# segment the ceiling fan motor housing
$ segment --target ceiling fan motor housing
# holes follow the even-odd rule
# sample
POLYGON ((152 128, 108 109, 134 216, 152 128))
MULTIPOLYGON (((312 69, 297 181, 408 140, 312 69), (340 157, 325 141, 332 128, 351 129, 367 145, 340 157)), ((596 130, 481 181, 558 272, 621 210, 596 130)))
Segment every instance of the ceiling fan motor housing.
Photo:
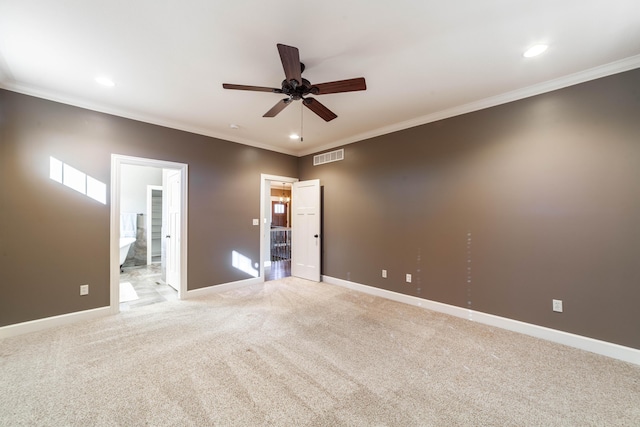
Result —
POLYGON ((305 96, 311 94, 318 95, 318 89, 312 85, 307 79, 302 78, 302 83, 298 84, 296 80, 288 81, 286 79, 282 81, 281 87, 282 93, 288 95, 294 100, 300 100, 305 96))

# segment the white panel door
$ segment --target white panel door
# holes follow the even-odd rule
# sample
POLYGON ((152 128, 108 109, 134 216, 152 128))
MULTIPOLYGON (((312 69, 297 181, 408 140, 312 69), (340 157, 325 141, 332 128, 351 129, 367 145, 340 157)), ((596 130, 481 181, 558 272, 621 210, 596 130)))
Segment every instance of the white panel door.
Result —
POLYGON ((180 226, 181 202, 180 193, 181 195, 180 171, 172 171, 167 172, 167 188, 168 218, 168 233, 166 236, 166 276, 167 284, 179 291, 180 287, 180 226))
POLYGON ((320 232, 320 180, 293 182, 292 191, 292 248, 291 275, 318 282, 320 278, 321 241, 320 232))

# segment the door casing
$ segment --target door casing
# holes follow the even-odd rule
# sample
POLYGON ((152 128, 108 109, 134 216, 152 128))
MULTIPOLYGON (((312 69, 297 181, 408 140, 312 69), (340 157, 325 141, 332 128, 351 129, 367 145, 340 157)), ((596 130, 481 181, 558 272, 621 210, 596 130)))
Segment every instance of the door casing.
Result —
POLYGON ((181 212, 180 229, 181 238, 179 247, 180 267, 180 285, 178 291, 178 299, 186 298, 188 286, 187 279, 187 248, 188 226, 187 222, 188 214, 188 165, 182 163, 112 154, 111 159, 111 202, 110 225, 110 309, 114 314, 119 312, 119 281, 120 277, 119 256, 120 210, 121 165, 126 164, 179 170, 181 175, 181 195, 180 208, 181 212))
POLYGON ((259 221, 260 227, 260 255, 259 268, 260 280, 264 282, 265 278, 264 266, 268 256, 268 250, 264 247, 269 241, 267 236, 270 232, 269 225, 267 222, 271 208, 271 181, 291 183, 300 181, 296 178, 265 174, 261 174, 260 207, 260 217, 259 221))

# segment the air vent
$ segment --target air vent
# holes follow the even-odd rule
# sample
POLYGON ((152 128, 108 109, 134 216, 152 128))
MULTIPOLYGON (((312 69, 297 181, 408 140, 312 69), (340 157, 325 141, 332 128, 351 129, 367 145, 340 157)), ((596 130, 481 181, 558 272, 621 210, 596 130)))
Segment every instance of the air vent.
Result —
POLYGON ((332 162, 339 161, 344 159, 344 149, 337 150, 317 155, 314 156, 313 161, 313 165, 315 166, 332 162))

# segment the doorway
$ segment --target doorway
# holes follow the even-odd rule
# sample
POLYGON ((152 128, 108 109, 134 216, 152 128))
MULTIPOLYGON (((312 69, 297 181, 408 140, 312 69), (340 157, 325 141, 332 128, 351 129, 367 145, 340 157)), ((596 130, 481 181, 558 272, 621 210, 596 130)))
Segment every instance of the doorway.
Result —
POLYGON ((261 179, 261 233, 260 276, 262 280, 266 281, 280 279, 291 275, 291 238, 292 234, 291 219, 291 187, 293 183, 299 181, 295 178, 262 174, 261 179))
MULTIPOLYGON (((135 224, 144 224, 144 218, 139 218, 136 222, 136 217, 140 217, 137 212, 127 212, 123 215, 122 205, 128 206, 129 200, 123 202, 122 197, 123 170, 131 166, 141 166, 153 169, 159 169, 162 174, 162 186, 163 200, 171 200, 163 205, 162 226, 160 227, 161 263, 162 278, 168 281, 167 275, 170 274, 171 284, 176 290, 178 299, 186 298, 187 282, 186 267, 187 255, 187 198, 188 194, 187 171, 188 165, 179 163, 112 154, 111 181, 111 227, 110 236, 111 240, 110 265, 110 305, 112 312, 116 313, 120 311, 120 267, 121 263, 120 248, 121 236, 123 231, 131 233, 131 228, 135 228, 135 224), (125 220, 133 224, 122 224, 125 220), (167 271, 167 265, 171 270, 167 271)), ((146 268, 147 255, 142 263, 146 268)), ((138 210, 146 213, 146 208, 138 210)), ((136 238, 130 236, 129 241, 136 238)), ((156 263, 154 268, 158 269, 156 263)))

